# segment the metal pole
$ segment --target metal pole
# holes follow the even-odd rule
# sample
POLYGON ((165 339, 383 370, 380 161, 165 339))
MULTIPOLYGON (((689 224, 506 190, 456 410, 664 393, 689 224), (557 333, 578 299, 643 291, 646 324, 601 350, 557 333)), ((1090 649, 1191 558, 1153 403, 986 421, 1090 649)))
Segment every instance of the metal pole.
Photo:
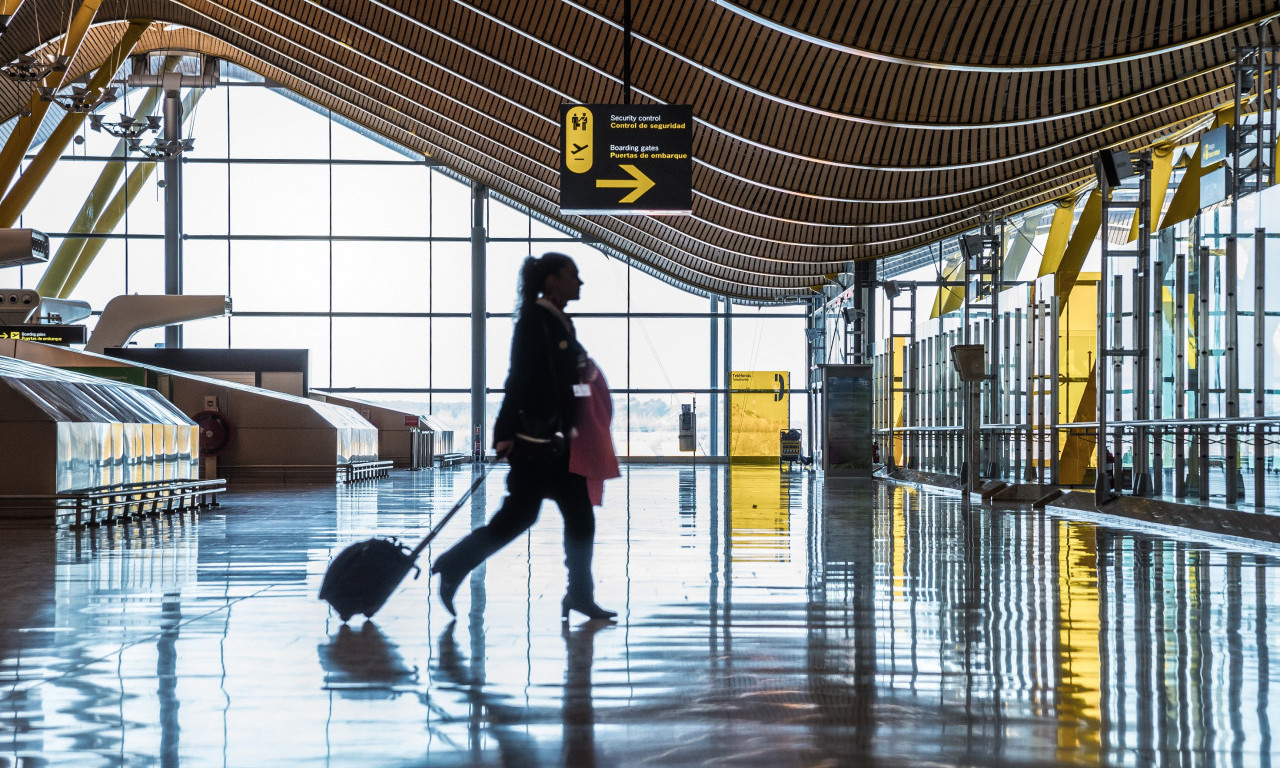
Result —
POLYGON ((1113 494, 1106 475, 1105 460, 1107 434, 1106 429, 1107 374, 1106 353, 1108 346, 1106 314, 1108 308, 1107 285, 1108 249, 1106 226, 1108 219, 1108 205, 1109 191, 1105 177, 1099 177, 1102 200, 1102 216, 1103 228, 1100 240, 1101 253, 1099 278, 1096 287, 1097 300, 1095 377, 1097 430, 1096 437, 1095 506, 1111 500, 1113 494))
MULTIPOLYGON (((1123 366, 1125 358, 1118 354, 1112 355, 1112 350, 1108 348, 1108 355, 1112 356, 1113 375, 1112 410, 1113 420, 1119 423, 1122 419, 1123 366)), ((1123 275, 1113 275, 1112 307, 1112 343, 1116 345, 1122 337, 1123 307, 1123 275)), ((1123 451, 1123 430, 1119 427, 1114 427, 1112 437, 1112 462, 1114 467, 1111 479, 1114 492, 1118 495, 1124 490, 1123 475, 1121 463, 1123 451)))
POLYGON ((722 380, 726 393, 723 406, 723 419, 724 453, 726 457, 730 457, 732 444, 731 437, 732 423, 731 414, 732 398, 731 394, 732 380, 731 374, 733 365, 732 342, 732 302, 727 296, 724 300, 724 347, 722 380))
MULTIPOLYGON (((1164 362, 1164 344, 1166 320, 1164 312, 1163 292, 1166 275, 1166 267, 1172 255, 1174 230, 1171 226, 1159 234, 1151 283, 1152 319, 1153 332, 1151 336, 1152 354, 1152 376, 1154 383, 1152 390, 1152 419, 1158 422, 1163 420, 1165 383, 1164 362)), ((1164 493, 1163 463, 1164 437, 1163 431, 1157 427, 1153 436, 1152 464, 1153 472, 1153 493, 1158 496, 1164 493)))
MULTIPOLYGON (((165 160, 164 198, 165 226, 165 293, 169 295, 181 295, 183 291, 182 222, 182 178, 181 155, 175 154, 165 160)), ((174 73, 166 76, 163 107, 164 127, 164 137, 171 147, 179 146, 181 141, 182 109, 180 94, 181 74, 174 73)), ((180 348, 182 344, 182 325, 174 324, 165 327, 165 347, 171 349, 180 348)))
MULTIPOLYGON (((1230 419, 1239 417, 1239 381, 1237 295, 1237 239, 1234 228, 1226 243, 1225 264, 1225 291, 1223 308, 1225 324, 1224 355, 1225 375, 1225 417, 1230 419)), ((1224 474, 1227 500, 1229 504, 1243 498, 1243 484, 1239 475, 1239 457, 1237 427, 1228 426, 1226 432, 1224 459, 1224 474)))
MULTIPOLYGON (((1151 155, 1145 154, 1140 158, 1139 199, 1137 212, 1139 227, 1137 257, 1138 265, 1134 288, 1134 303, 1132 324, 1135 342, 1134 391, 1134 415, 1139 420, 1150 420, 1152 394, 1150 383, 1151 318, 1149 304, 1152 283, 1156 282, 1152 277, 1151 262, 1150 224, 1152 204, 1151 195, 1151 173, 1153 165, 1151 155)), ((1149 496, 1152 491, 1147 428, 1138 426, 1133 433, 1133 490, 1136 496, 1149 496)))
POLYGON ((717 455, 719 443, 719 393, 715 391, 719 388, 718 378, 719 370, 719 354, 720 350, 718 328, 719 319, 716 315, 718 308, 718 299, 713 296, 710 300, 710 309, 711 313, 709 333, 709 383, 712 390, 710 395, 709 450, 710 455, 717 455))
MULTIPOLYGON (((1176 429, 1174 444, 1174 490, 1176 498, 1185 498, 1187 494, 1186 429, 1180 424, 1186 417, 1187 392, 1186 387, 1187 364, 1186 353, 1188 347, 1186 302, 1189 264, 1188 254, 1179 251, 1175 255, 1174 296, 1175 322, 1173 351, 1174 355, 1174 416, 1179 425, 1176 429)), ((1191 247, 1195 247, 1193 238, 1191 247)))
POLYGON ((486 243, 487 237, 484 214, 487 189, 480 183, 472 182, 471 272, 471 394, 472 448, 473 461, 483 462, 487 444, 486 435, 486 332, 487 316, 486 293, 486 243))
POLYGON ((887 438, 882 457, 885 467, 889 469, 895 469, 897 465, 894 449, 896 444, 895 435, 896 421, 894 417, 895 394, 898 389, 898 384, 896 372, 897 351, 896 320, 894 306, 895 298, 886 294, 888 330, 886 350, 888 386, 887 391, 888 398, 887 409, 887 438))
MULTIPOLYGON (((916 290, 912 288, 908 305, 909 342, 905 347, 903 376, 904 392, 904 425, 917 428, 920 424, 917 399, 920 388, 918 380, 918 359, 916 319, 916 290)), ((919 442, 919 434, 913 430, 904 441, 905 466, 913 469, 918 467, 917 454, 919 442)))
MULTIPOLYGON (((1209 310, 1209 270, 1210 250, 1206 245, 1199 248, 1198 271, 1196 346, 1198 354, 1197 379, 1198 405, 1196 419, 1207 419, 1209 412, 1209 310)), ((1198 497, 1204 502, 1209 499, 1209 439, 1207 426, 1196 426, 1197 442, 1199 449, 1198 475, 1199 479, 1198 497)))
POLYGON ((963 385, 963 396, 964 400, 963 415, 963 446, 964 458, 961 469, 962 511, 967 513, 970 509, 971 501, 970 497, 974 484, 975 469, 977 460, 976 439, 974 425, 976 414, 975 399, 973 395, 974 383, 965 381, 963 385))
MULTIPOLYGON (((1253 417, 1258 418, 1265 416, 1265 397, 1266 377, 1264 372, 1265 356, 1265 260, 1266 249, 1265 245, 1266 229, 1256 227, 1254 238, 1255 251, 1254 317, 1254 354, 1253 376, 1254 402, 1253 417)), ((1265 446, 1263 426, 1259 423, 1254 430, 1254 506, 1259 513, 1264 509, 1266 501, 1265 484, 1265 446)))

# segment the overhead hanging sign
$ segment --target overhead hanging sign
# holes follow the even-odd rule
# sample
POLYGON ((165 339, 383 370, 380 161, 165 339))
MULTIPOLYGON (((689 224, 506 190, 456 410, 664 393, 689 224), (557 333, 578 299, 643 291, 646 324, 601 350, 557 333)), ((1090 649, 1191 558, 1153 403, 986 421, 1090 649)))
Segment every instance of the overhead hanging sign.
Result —
POLYGON ((692 108, 687 105, 653 105, 565 104, 560 107, 561 141, 561 210, 573 214, 689 214, 692 207, 692 108))

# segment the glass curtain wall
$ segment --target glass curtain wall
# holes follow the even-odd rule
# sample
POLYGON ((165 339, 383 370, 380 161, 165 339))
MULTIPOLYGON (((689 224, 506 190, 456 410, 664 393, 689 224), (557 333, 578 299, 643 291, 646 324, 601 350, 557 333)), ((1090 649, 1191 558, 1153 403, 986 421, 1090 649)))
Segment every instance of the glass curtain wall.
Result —
MULTIPOLYGON (((417 154, 392 145, 236 66, 223 63, 223 84, 202 94, 183 131, 196 142, 183 161, 183 293, 229 295, 234 303, 232 316, 185 323, 182 346, 197 348, 307 348, 312 388, 436 415, 464 435, 470 430, 472 186, 417 154)), ((585 283, 580 301, 570 305, 580 339, 604 372, 615 395, 615 443, 621 456, 679 455, 677 436, 681 404, 697 405, 699 455, 724 455, 724 437, 710 435, 712 396, 723 413, 726 362, 736 370, 789 371, 791 382, 806 382, 805 306, 733 306, 682 290, 491 194, 485 203, 487 312, 486 380, 489 426, 496 414, 507 369, 517 274, 522 258, 555 249, 576 259, 585 283), (724 350, 725 323, 731 323, 732 350, 724 350)), ((115 230, 94 239, 103 249, 69 298, 88 300, 96 311, 120 293, 164 293, 163 165, 156 167, 115 230)), ((21 224, 50 233, 54 250, 66 239, 78 206, 108 163, 126 163, 126 174, 140 164, 105 134, 85 130, 28 208, 21 224)), ((10 278, 29 288, 38 284, 45 266, 20 268, 10 278)), ((802 385, 792 402, 792 426, 804 428, 807 404, 802 385)), ((140 332, 131 342, 144 347, 163 344, 163 329, 140 332)))
MULTIPOLYGON (((879 285, 892 281, 895 295, 875 291, 876 424, 885 460, 900 466, 950 474, 959 473, 962 415, 956 406, 959 385, 950 360, 950 346, 961 343, 985 344, 989 379, 983 382, 981 475, 1007 481, 1095 487, 1100 471, 1113 492, 1274 507, 1280 503, 1276 458, 1280 382, 1280 217, 1276 186, 1239 198, 1233 257, 1230 203, 1210 207, 1173 224, 1175 196, 1185 174, 1174 171, 1158 218, 1144 254, 1135 213, 1140 194, 1138 177, 1124 181, 1105 208, 1096 189, 1085 189, 1064 204, 1052 203, 1001 221, 990 246, 1004 262, 995 302, 972 303, 965 314, 966 267, 956 238, 880 263, 879 285), (1106 445, 1098 449, 1099 329, 1111 353, 1104 358, 1106 445)), ((851 360, 849 324, 835 301, 824 312, 828 335, 847 340, 828 349, 829 363, 851 360)))

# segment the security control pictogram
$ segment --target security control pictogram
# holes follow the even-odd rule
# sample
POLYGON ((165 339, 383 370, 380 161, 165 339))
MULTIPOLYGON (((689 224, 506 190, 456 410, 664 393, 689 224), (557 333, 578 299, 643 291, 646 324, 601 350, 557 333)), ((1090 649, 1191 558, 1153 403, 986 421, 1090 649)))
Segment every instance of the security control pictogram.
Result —
POLYGON ((563 212, 577 214, 686 214, 691 211, 692 159, 692 108, 686 105, 567 105, 561 105, 561 208, 563 212))

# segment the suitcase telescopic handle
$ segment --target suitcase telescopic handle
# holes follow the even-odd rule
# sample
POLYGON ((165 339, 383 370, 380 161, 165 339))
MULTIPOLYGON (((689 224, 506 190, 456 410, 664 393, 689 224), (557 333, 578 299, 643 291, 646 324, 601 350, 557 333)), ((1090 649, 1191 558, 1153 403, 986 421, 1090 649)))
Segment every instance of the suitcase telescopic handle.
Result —
POLYGON ((440 532, 443 528, 480 486, 485 479, 492 463, 484 461, 482 471, 469 488, 457 501, 441 520, 433 527, 422 541, 409 553, 411 558, 415 559, 440 532))

